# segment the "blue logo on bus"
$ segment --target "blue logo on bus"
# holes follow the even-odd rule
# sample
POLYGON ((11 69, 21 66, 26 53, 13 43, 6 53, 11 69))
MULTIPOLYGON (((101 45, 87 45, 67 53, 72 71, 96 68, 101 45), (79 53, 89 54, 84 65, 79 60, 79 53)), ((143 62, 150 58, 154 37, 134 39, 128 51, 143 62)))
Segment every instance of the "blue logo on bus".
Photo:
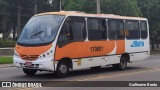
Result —
POLYGON ((144 47, 144 42, 142 41, 133 41, 132 45, 130 46, 133 47, 144 47))

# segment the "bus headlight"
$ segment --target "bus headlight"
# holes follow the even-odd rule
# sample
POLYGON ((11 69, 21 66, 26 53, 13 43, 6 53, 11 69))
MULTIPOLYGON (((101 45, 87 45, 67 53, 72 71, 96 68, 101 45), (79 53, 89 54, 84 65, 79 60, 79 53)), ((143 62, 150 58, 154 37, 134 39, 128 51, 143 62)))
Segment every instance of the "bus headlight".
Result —
POLYGON ((40 59, 41 59, 53 56, 53 51, 51 49, 50 51, 41 55, 40 54, 40 59))

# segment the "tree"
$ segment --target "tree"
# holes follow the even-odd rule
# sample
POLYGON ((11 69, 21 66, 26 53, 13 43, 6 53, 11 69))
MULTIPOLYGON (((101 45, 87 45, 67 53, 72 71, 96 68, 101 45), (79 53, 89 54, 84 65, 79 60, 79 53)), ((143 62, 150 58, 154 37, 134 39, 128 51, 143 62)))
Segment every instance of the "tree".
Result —
POLYGON ((141 16, 142 14, 139 7, 137 5, 137 1, 135 0, 101 0, 101 5, 102 13, 115 14, 126 16, 141 16))
POLYGON ((4 15, 6 11, 7 8, 3 5, 5 5, 7 4, 3 1, 5 0, 0 0, 0 9, 1 7, 0 11, 1 15, 0 13, 1 18, 0 16, 0 23, 1 21, 0 26, 1 26, 0 29, 0 33, 3 33, 3 40, 6 40, 7 33, 6 32, 6 24, 7 20, 6 22, 6 16, 4 15))
POLYGON ((96 13, 96 1, 94 0, 63 0, 62 4, 63 8, 63 10, 70 11, 80 11, 88 13, 96 13))
POLYGON ((21 33, 20 32, 21 30, 29 19, 34 15, 35 9, 35 3, 37 3, 38 9, 38 13, 40 13, 48 11, 53 11, 52 5, 50 5, 48 0, 0 0, 0 8, 3 8, 1 9, 0 10, 0 22, 4 22, 2 23, 0 23, 0 26, 3 28, 0 28, 0 32, 3 32, 4 39, 8 38, 7 33, 10 33, 10 30, 13 30, 13 35, 15 38, 15 32, 21 33), (19 10, 19 14, 18 12, 19 10))
MULTIPOLYGON (((140 9, 137 5, 137 1, 135 0, 101 0, 101 7, 102 13, 116 14, 130 16, 142 16, 140 9)), ((96 13, 96 0, 63 0, 63 6, 64 10, 77 11, 81 11, 89 13, 96 13)))
POLYGON ((144 17, 148 18, 150 27, 150 37, 152 46, 152 50, 155 50, 155 44, 157 41, 157 46, 159 46, 160 41, 158 40, 160 36, 160 18, 159 14, 160 16, 160 10, 159 12, 160 7, 160 5, 159 7, 160 1, 158 0, 138 0, 138 6, 140 7, 142 14, 143 12, 143 17, 144 17))

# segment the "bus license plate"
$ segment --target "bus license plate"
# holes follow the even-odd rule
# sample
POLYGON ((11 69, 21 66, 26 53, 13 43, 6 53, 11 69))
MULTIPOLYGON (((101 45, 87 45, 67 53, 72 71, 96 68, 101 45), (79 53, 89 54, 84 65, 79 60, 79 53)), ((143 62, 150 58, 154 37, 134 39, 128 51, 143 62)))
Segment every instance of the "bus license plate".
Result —
POLYGON ((27 66, 31 66, 32 64, 32 62, 25 62, 26 67, 27 66))

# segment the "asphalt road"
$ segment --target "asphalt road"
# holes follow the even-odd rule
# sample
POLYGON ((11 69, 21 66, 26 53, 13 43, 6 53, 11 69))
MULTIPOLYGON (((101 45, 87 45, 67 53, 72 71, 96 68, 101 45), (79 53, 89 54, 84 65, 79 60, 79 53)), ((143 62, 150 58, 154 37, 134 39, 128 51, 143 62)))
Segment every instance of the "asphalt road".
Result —
MULTIPOLYGON (((124 71, 117 71, 113 70, 111 66, 104 67, 100 70, 96 71, 89 69, 87 69, 75 71, 70 72, 70 74, 67 78, 63 78, 59 79, 60 78, 55 78, 54 74, 51 72, 39 72, 34 76, 26 76, 23 72, 21 68, 12 67, 4 68, 0 68, 0 81, 68 81, 66 80, 75 81, 160 81, 160 55, 153 55, 151 56, 145 60, 131 63, 128 64, 128 68, 124 71)), ((57 90, 79 90, 83 89, 92 90, 98 90, 96 89, 103 90, 125 90, 142 90, 140 89, 147 90, 160 90, 160 87, 138 87, 98 87, 97 88, 93 87, 71 87, 66 88, 62 87, 56 87, 48 88, 50 87, 44 89, 49 90, 53 88, 57 90)), ((21 89, 13 88, 9 88, 11 90, 15 89, 17 90, 21 89)), ((39 90, 43 90, 44 88, 36 88, 39 90)), ((25 90, 30 90, 33 88, 29 88, 25 90)), ((74 83, 69 83, 68 85, 75 83, 73 82, 74 83)), ((5 90, 8 88, 4 88, 2 88, 5 90)))

